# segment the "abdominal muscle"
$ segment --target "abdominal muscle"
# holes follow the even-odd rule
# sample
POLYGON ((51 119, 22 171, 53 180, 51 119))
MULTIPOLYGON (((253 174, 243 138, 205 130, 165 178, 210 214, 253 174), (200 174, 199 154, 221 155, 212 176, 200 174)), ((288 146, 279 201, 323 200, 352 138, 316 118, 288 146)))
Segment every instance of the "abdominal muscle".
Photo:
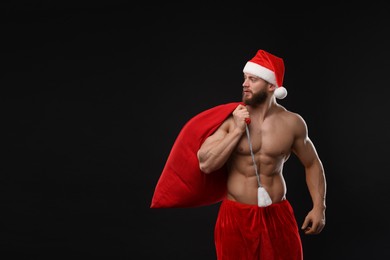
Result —
MULTIPOLYGON (((258 183, 251 157, 252 156, 235 155, 228 164, 227 196, 227 199, 246 204, 250 204, 257 205, 257 197, 258 183)), ((268 193, 274 204, 285 199, 286 191, 285 181, 280 170, 276 170, 275 163, 267 164, 260 163, 258 166, 261 184, 268 193)))

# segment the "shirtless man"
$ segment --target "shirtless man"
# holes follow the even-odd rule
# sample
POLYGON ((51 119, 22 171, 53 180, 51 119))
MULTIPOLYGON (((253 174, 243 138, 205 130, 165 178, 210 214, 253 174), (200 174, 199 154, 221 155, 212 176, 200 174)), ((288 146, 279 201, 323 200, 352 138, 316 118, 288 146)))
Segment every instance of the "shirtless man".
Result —
POLYGON ((286 198, 286 185, 283 175, 283 166, 292 152, 296 155, 304 166, 307 186, 313 202, 313 208, 307 215, 301 227, 305 234, 319 234, 325 226, 326 190, 326 183, 323 166, 312 142, 308 136, 307 126, 303 118, 297 114, 289 111, 278 103, 275 98, 283 98, 287 95, 287 91, 282 85, 284 70, 284 64, 282 59, 263 50, 259 50, 254 58, 247 63, 243 70, 244 74, 243 91, 242 97, 243 105, 238 105, 231 116, 227 118, 213 134, 207 138, 198 151, 198 156, 200 169, 206 174, 211 173, 225 165, 228 170, 227 195, 221 204, 215 228, 215 243, 218 260, 259 259, 299 260, 303 259, 303 251, 297 224, 291 206, 286 198), (258 206, 258 183, 246 132, 246 118, 250 118, 249 130, 252 148, 261 184, 267 192, 272 201, 271 205, 263 207, 258 206))

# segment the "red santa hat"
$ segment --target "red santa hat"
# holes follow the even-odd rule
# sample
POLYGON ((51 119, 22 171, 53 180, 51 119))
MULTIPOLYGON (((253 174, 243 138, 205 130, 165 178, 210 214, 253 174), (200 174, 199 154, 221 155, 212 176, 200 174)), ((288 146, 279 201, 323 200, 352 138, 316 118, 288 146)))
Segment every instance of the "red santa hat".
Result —
POLYGON ((284 69, 285 71, 283 59, 260 49, 252 59, 246 63, 244 67, 243 72, 252 74, 259 77, 276 86, 274 93, 275 97, 279 99, 284 99, 287 95, 287 90, 283 87, 284 69))

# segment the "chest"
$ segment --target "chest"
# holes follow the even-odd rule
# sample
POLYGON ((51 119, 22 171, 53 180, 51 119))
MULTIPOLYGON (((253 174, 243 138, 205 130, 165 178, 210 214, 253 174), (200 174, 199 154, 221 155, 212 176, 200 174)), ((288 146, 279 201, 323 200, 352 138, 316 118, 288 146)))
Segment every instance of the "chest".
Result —
POLYGON ((283 122, 265 122, 261 124, 254 124, 249 125, 249 135, 250 139, 248 139, 247 132, 244 133, 237 146, 236 152, 243 154, 250 154, 249 140, 251 143, 254 154, 259 153, 273 157, 276 157, 282 155, 289 154, 293 143, 294 138, 292 129, 289 125, 283 122))

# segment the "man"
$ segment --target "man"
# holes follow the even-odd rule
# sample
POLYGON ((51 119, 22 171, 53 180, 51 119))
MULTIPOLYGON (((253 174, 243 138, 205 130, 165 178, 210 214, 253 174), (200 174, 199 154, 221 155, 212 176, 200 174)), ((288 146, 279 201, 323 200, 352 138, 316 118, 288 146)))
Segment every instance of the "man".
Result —
POLYGON ((307 125, 302 117, 278 104, 276 99, 286 98, 287 90, 283 87, 284 65, 283 59, 263 50, 258 50, 255 56, 243 68, 244 77, 242 97, 242 104, 238 104, 232 113, 202 144, 197 154, 200 170, 206 174, 212 174, 223 167, 227 168, 227 191, 226 196, 221 203, 215 227, 215 243, 218 260, 258 259, 273 260, 303 260, 303 252, 298 228, 292 207, 286 197, 286 185, 283 176, 283 165, 288 159, 291 153, 295 154, 304 166, 306 177, 307 186, 313 202, 313 207, 306 217, 301 227, 305 234, 319 234, 325 226, 326 190, 326 181, 323 166, 316 151, 315 147, 309 137, 307 125))

